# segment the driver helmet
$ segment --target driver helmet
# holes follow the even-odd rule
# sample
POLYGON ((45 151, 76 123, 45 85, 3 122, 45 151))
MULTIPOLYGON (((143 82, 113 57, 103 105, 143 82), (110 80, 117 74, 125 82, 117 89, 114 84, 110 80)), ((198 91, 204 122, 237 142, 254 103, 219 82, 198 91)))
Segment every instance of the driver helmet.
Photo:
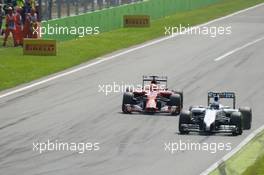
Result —
POLYGON ((152 84, 157 84, 157 81, 156 80, 152 80, 151 83, 152 84))
POLYGON ((214 98, 214 102, 219 102, 219 96, 215 96, 214 98))

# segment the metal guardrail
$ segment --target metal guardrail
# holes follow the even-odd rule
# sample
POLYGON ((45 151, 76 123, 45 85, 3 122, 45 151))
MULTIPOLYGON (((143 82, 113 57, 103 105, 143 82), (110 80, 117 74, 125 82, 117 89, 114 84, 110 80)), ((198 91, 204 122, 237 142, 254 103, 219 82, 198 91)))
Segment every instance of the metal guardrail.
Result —
POLYGON ((144 1, 142 0, 0 0, 0 4, 4 5, 13 6, 13 7, 17 5, 21 2, 26 3, 24 2, 29 2, 35 5, 37 7, 33 7, 38 11, 39 16, 41 20, 48 20, 52 19, 65 17, 70 16, 77 15, 97 10, 118 6, 125 4, 129 4, 141 1, 144 1))
MULTIPOLYGON (((152 21, 175 13, 180 12, 191 10, 206 6, 221 1, 219 0, 145 0, 141 2, 132 3, 128 5, 121 5, 117 7, 111 8, 105 8, 102 10, 97 10, 91 13, 84 13, 86 14, 70 17, 62 18, 55 20, 42 21, 42 27, 47 29, 50 28, 66 27, 67 28, 75 27, 76 28, 89 26, 90 27, 95 28, 95 27, 100 29, 100 33, 109 31, 123 27, 123 21, 124 15, 148 15, 152 21)), ((51 34, 45 33, 41 36, 44 38, 51 39, 55 39, 60 41, 74 39, 81 37, 78 35, 69 35, 62 32, 60 33, 55 33, 51 34)))
POLYGON ((93 11, 121 5, 126 4, 135 3, 133 2, 144 1, 142 0, 38 0, 39 7, 40 13, 42 20, 48 20, 56 18, 60 18, 70 16, 77 15, 93 11))

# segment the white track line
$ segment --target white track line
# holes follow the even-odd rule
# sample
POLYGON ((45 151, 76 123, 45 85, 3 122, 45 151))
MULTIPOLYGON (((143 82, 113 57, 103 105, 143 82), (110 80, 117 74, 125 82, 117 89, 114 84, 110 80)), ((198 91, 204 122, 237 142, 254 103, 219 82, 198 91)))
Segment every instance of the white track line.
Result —
POLYGON ((257 135, 264 130, 264 125, 259 128, 255 130, 249 135, 238 145, 230 152, 227 154, 221 159, 217 161, 217 162, 210 166, 210 167, 200 174, 201 175, 207 175, 216 169, 222 163, 226 161, 239 151, 239 150, 247 144, 257 135))
POLYGON ((256 43, 261 41, 264 40, 264 37, 260 38, 251 42, 250 42, 246 44, 231 51, 230 51, 227 53, 215 59, 214 61, 216 61, 216 62, 221 60, 235 53, 248 47, 255 44, 256 43))
MULTIPOLYGON (((24 87, 13 90, 10 91, 1 95, 0 94, 0 99, 29 89, 34 87, 51 81, 68 75, 75 73, 88 68, 94 66, 103 62, 108 61, 115 58, 132 52, 149 46, 156 44, 175 37, 179 35, 179 33, 176 33, 176 34, 166 37, 156 40, 150 42, 122 52, 114 55, 102 58, 97 61, 88 64, 74 69, 69 71, 58 74, 51 77, 29 85, 27 85, 24 87)), ((242 10, 226 16, 216 19, 200 25, 191 28, 191 30, 193 30, 200 27, 205 26, 212 23, 226 19, 238 14, 251 10, 264 5, 264 3, 262 3, 255 6, 242 10)), ((188 30, 184 32, 188 32, 190 29, 188 30)))

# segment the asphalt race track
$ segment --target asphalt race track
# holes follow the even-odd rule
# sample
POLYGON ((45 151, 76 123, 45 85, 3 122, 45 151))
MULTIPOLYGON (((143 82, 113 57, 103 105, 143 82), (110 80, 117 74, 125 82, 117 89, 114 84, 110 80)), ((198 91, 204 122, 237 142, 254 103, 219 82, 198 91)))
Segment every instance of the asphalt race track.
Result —
POLYGON ((252 131, 264 124, 264 117, 262 113, 264 94, 264 48, 264 40, 258 42, 218 61, 213 60, 226 53, 264 36, 264 5, 254 9, 211 24, 209 26, 232 26, 232 35, 225 35, 214 38, 200 35, 182 35, 142 49, 129 53, 78 72, 13 95, 0 99, 0 174, 7 175, 65 175, 78 174, 101 175, 158 175, 162 174, 171 175, 197 175, 228 153, 228 151, 219 151, 215 154, 205 151, 179 151, 172 154, 164 150, 164 142, 174 142, 217 143, 231 143, 232 148, 239 144, 252 131), (249 106, 253 108, 253 128, 249 131, 245 131, 243 135, 234 137, 229 135, 219 134, 210 136, 206 135, 191 134, 186 136, 178 134, 178 118, 166 115, 146 115, 138 114, 126 115, 121 113, 121 107, 122 93, 105 94, 99 91, 99 85, 118 83, 140 84, 142 80, 142 75, 155 75, 168 75, 170 89, 184 89, 184 105, 186 109, 191 105, 206 105, 207 91, 212 90, 233 91, 237 92, 237 105, 242 106, 249 106), (49 139, 65 142, 100 142, 100 150, 81 154, 74 152, 58 151, 39 153, 33 150, 32 142, 45 141, 49 139))

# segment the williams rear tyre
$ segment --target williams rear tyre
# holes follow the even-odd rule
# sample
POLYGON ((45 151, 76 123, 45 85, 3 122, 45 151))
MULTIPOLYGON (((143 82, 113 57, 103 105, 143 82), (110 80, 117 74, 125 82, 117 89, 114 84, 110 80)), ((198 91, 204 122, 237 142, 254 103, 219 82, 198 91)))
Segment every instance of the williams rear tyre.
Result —
POLYGON ((247 107, 242 107, 240 108, 239 109, 240 113, 241 111, 243 122, 243 128, 244 130, 248 130, 251 129, 252 117, 252 112, 251 108, 247 107))

